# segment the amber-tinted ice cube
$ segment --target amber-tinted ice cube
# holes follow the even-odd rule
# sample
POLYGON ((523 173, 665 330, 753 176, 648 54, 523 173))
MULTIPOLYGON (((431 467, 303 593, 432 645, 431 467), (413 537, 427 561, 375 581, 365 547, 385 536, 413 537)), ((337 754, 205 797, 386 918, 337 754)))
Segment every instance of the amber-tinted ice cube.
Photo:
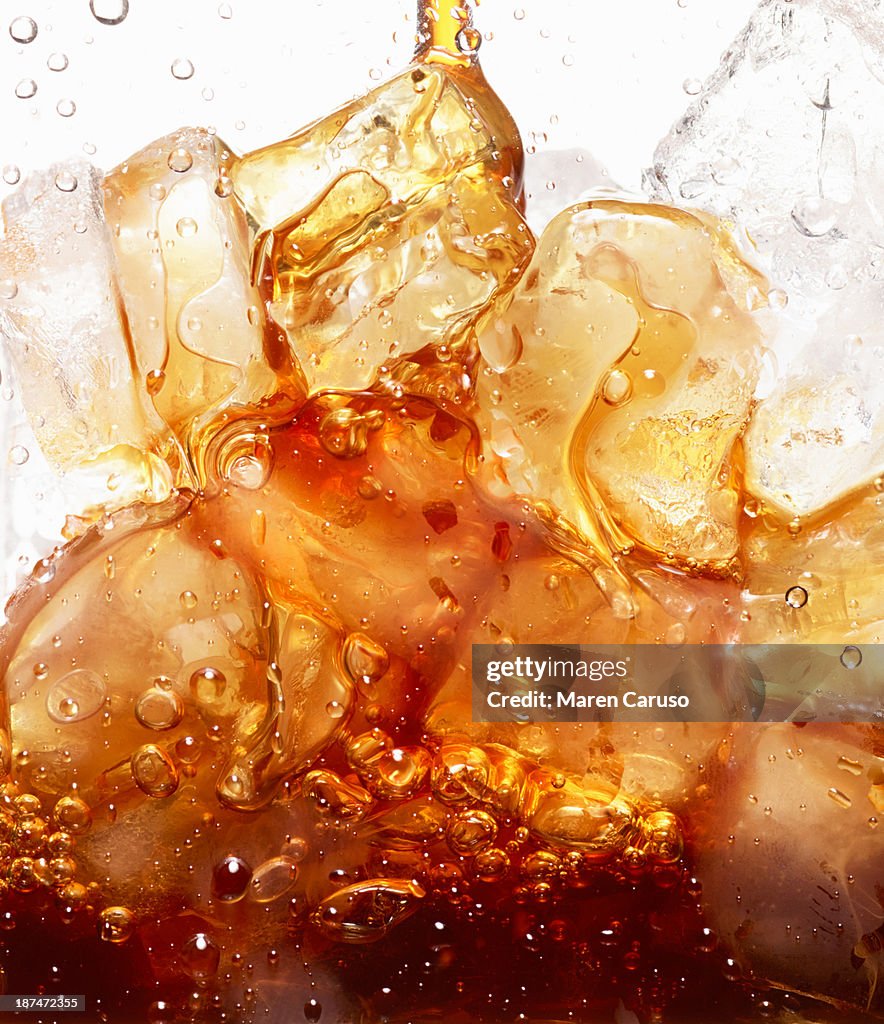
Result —
MULTIPOLYGON (((155 497, 162 498, 170 485, 168 470, 157 460, 148 459, 145 454, 162 441, 162 425, 151 414, 139 391, 109 229, 103 214, 100 172, 86 162, 69 162, 30 176, 2 205, 6 232, 0 240, 0 327, 6 337, 22 395, 43 454, 60 474, 89 463, 102 465, 104 475, 118 473, 116 499, 131 500, 153 487, 155 497)), ((112 497, 105 491, 98 499, 112 497)))
POLYGON ((270 280, 272 316, 285 330, 312 392, 330 388, 363 388, 380 378, 409 383, 409 389, 455 395, 468 388, 475 357, 472 330, 513 283, 530 257, 533 240, 515 204, 520 170, 518 135, 501 135, 499 105, 476 68, 458 70, 418 64, 367 95, 287 139, 242 157, 231 165, 230 176, 255 229, 255 273, 270 280))
POLYGON ((530 268, 516 290, 510 308, 486 327, 479 344, 488 368, 480 375, 480 402, 491 447, 500 456, 507 479, 519 492, 547 498, 603 548, 629 550, 634 544, 684 564, 722 571, 737 553, 738 492, 731 452, 746 423, 760 362, 762 339, 749 310, 760 301, 761 277, 743 261, 722 226, 671 208, 604 200, 580 204, 558 215, 544 232, 530 268))
POLYGON ((104 182, 105 204, 141 387, 147 391, 158 413, 184 444, 190 444, 200 425, 223 406, 254 403, 276 390, 276 371, 286 371, 286 358, 275 349, 274 335, 265 333, 263 303, 249 281, 249 246, 245 215, 237 203, 227 171, 231 157, 223 142, 202 129, 182 129, 153 142, 109 173, 104 182))

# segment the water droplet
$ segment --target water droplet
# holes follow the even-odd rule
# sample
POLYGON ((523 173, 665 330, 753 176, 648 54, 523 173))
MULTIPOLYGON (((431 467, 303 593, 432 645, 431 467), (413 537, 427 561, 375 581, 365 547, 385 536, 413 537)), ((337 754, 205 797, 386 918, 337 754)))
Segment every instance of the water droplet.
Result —
POLYGON ((834 228, 837 220, 837 209, 831 201, 816 197, 811 197, 800 202, 792 209, 792 217, 793 223, 800 233, 808 237, 818 237, 826 234, 834 228))
POLYGON ((47 59, 47 66, 51 71, 58 72, 64 71, 68 66, 69 62, 66 54, 59 52, 53 52, 47 59))
POLYGON ((835 787, 830 787, 827 794, 838 806, 846 809, 851 807, 852 803, 850 797, 835 787))
POLYGON ((129 0, 90 0, 90 9, 94 17, 102 24, 111 26, 119 24, 124 21, 129 12, 129 0))
POLYGON ((178 173, 183 173, 189 170, 193 164, 193 158, 190 152, 185 148, 181 147, 177 147, 170 152, 167 162, 170 169, 178 173))
POLYGON ((55 185, 60 191, 68 193, 75 191, 78 186, 78 180, 70 171, 62 170, 55 176, 55 185))
POLYGON ((178 694, 171 690, 155 685, 147 689, 138 697, 135 707, 135 715, 140 724, 144 727, 159 731, 169 729, 179 724, 182 719, 184 711, 183 704, 178 694))
POLYGON ((195 700, 202 704, 210 704, 219 701, 225 692, 227 683, 225 675, 218 670, 211 667, 204 667, 195 671, 190 678, 190 690, 195 700))
POLYGON ((188 80, 194 75, 194 67, 191 61, 185 58, 179 58, 172 62, 171 69, 172 76, 179 80, 188 80))
POLYGON ((231 4, 223 3, 218 7, 218 13, 221 18, 225 20, 230 20, 233 15, 231 4))
POLYGON ((211 102, 214 98, 215 94, 213 89, 207 86, 202 89, 201 92, 202 99, 207 102, 211 102))
POLYGON ((229 854, 215 867, 212 877, 212 892, 215 898, 228 903, 236 902, 244 897, 252 877, 252 871, 248 864, 240 858, 229 854))
POLYGON ((36 37, 38 33, 38 26, 32 18, 25 16, 15 17, 9 27, 9 33, 13 40, 24 45, 31 43, 36 37))
POLYGON ((66 674, 51 685, 46 695, 46 704, 47 712, 52 720, 61 724, 69 724, 84 721, 99 711, 103 704, 107 693, 106 683, 98 674, 86 669, 77 669, 66 674))
POLYGON ((132 776, 137 786, 147 795, 154 798, 161 798, 169 796, 177 790, 179 779, 178 770, 169 755, 161 748, 153 744, 145 744, 132 753, 130 760, 130 765, 132 776))
POLYGON ((518 21, 524 20, 525 16, 525 11, 521 8, 516 8, 513 13, 514 19, 518 21))
POLYGON ((618 407, 628 402, 632 396, 633 390, 633 385, 631 377, 627 372, 617 369, 613 369, 607 375, 602 384, 602 396, 607 405, 618 407))
POLYGON ((785 593, 785 601, 791 607, 797 609, 801 608, 808 602, 808 593, 802 586, 793 586, 785 593))
POLYGON ((855 646, 846 646, 843 650, 840 656, 840 663, 847 669, 852 670, 856 668, 861 664, 863 659, 861 650, 855 646))
POLYGON ((233 194, 233 184, 231 179, 225 175, 221 175, 216 181, 214 188, 214 191, 217 196, 221 198, 226 198, 233 194))
POLYGON ((60 99, 56 105, 56 109, 58 114, 63 117, 71 117, 76 111, 76 104, 71 99, 60 99))
POLYGON ((768 291, 768 301, 771 308, 783 310, 788 304, 788 295, 784 290, 775 288, 768 291))
POLYGON ((262 903, 268 903, 279 898, 288 892, 297 880, 298 872, 297 864, 287 856, 280 856, 268 860, 262 864, 255 870, 248 888, 248 896, 251 901, 262 903))
POLYGON ((180 237, 191 237, 197 234, 198 230, 198 224, 193 218, 187 217, 183 217, 176 222, 176 231, 180 237))
POLYGON ((180 957, 183 969, 188 976, 198 981, 206 981, 216 975, 220 962, 220 951, 216 944, 204 933, 197 933, 185 942, 180 951, 180 957))
POLYGON ((15 165, 9 164, 4 166, 2 174, 4 182, 11 186, 16 185, 20 180, 21 176, 20 169, 15 165))
POLYGON ((562 64, 566 67, 570 67, 574 65, 575 60, 573 55, 569 54, 565 54, 562 58, 562 64))
MULTIPOLYGON (((16 445, 11 448, 9 452, 9 461, 14 465, 21 466, 27 463, 29 456, 28 449, 20 445, 16 445)), ((8 296, 4 295, 3 297, 13 297, 12 295, 8 296)))
POLYGON ((31 79, 23 79, 16 85, 15 92, 16 97, 23 99, 27 99, 33 97, 37 91, 37 85, 35 81, 31 79))
POLYGON ((682 85, 683 91, 690 96, 695 96, 699 94, 702 88, 702 84, 700 80, 696 78, 686 78, 682 85))
POLYGON ((99 916, 98 932, 101 939, 108 942, 119 944, 127 941, 135 931, 135 918, 131 911, 124 907, 115 906, 103 909, 99 916))
POLYGON ((353 682, 369 685, 377 682, 389 668, 389 657, 384 647, 365 634, 356 632, 348 635, 344 643, 343 652, 344 665, 353 682))
POLYGON ((455 41, 460 52, 468 56, 471 56, 477 53, 481 45, 482 38, 480 32, 472 27, 466 26, 457 33, 455 41))
POLYGON ((331 700, 326 705, 326 712, 330 718, 337 719, 342 718, 346 710, 345 706, 336 700, 331 700))
POLYGON ((151 396, 156 396, 160 391, 165 381, 165 373, 160 370, 152 370, 147 373, 145 380, 146 389, 151 396))
POLYGON ((149 189, 149 195, 151 200, 158 202, 160 202, 166 198, 167 191, 164 185, 160 183, 153 183, 149 189))
POLYGON ((837 765, 838 768, 846 771, 852 775, 859 776, 863 773, 863 765, 859 762, 842 755, 838 760, 837 765))

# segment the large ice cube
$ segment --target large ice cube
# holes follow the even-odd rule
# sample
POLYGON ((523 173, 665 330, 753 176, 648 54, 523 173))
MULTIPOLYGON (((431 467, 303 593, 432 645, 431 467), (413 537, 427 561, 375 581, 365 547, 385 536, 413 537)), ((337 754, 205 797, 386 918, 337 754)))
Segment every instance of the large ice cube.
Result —
POLYGON ((289 369, 272 332, 265 332, 264 304, 249 282, 249 247, 245 215, 233 194, 226 168, 231 156, 222 142, 204 130, 186 128, 156 140, 109 173, 104 182, 105 202, 141 385, 147 389, 159 414, 186 443, 200 422, 224 405, 254 403, 276 388, 276 371, 284 373, 289 369))
POLYGON ((856 6, 842 0, 764 0, 692 106, 660 144, 645 183, 653 196, 695 205, 735 221, 757 247, 774 283, 788 294, 789 306, 779 336, 781 367, 791 361, 801 369, 784 377, 762 404, 746 438, 747 487, 758 497, 788 516, 810 516, 872 479, 884 466, 884 406, 881 401, 882 243, 884 239, 884 17, 879 6, 856 6), (843 354, 845 342, 854 349, 852 355, 843 354))
MULTIPOLYGON (((150 484, 151 468, 144 454, 156 443, 158 431, 139 395, 127 323, 121 300, 109 230, 103 214, 100 172, 86 162, 69 162, 32 175, 2 204, 6 233, 0 240, 0 331, 5 335, 24 401, 42 451, 55 470, 62 473, 91 462, 102 467, 102 477, 118 472, 116 498, 133 499, 150 484)), ((163 483, 155 479, 156 497, 163 497, 163 483)))
POLYGON ((508 481, 518 492, 551 501, 574 523, 612 551, 639 545, 688 565, 723 570, 737 551, 738 496, 730 466, 731 449, 747 420, 761 355, 759 331, 748 309, 759 302, 764 280, 738 256, 728 235, 711 222, 671 208, 603 200, 573 206, 551 221, 507 312, 490 323, 479 339, 487 370, 480 375, 479 397, 491 446, 501 459, 508 481))
POLYGON ((498 104, 475 68, 459 72, 427 65, 415 66, 368 94, 287 140, 248 154, 231 165, 231 179, 256 229, 256 269, 272 281, 271 315, 284 327, 311 389, 368 387, 379 376, 402 381, 423 380, 411 389, 454 395, 466 389, 474 360, 473 329, 499 296, 513 284, 532 253, 533 240, 514 203, 518 187, 518 137, 511 125, 501 130, 498 104))

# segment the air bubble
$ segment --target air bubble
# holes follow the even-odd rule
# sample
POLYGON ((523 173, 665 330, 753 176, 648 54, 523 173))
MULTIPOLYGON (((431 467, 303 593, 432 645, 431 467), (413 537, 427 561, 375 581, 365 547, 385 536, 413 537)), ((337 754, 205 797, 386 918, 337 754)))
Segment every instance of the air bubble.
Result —
POLYGON ((216 899, 229 903, 236 902, 244 897, 252 877, 252 871, 248 864, 240 858, 233 855, 228 855, 215 867, 212 877, 212 893, 216 899))
POLYGON ((146 744, 136 750, 129 759, 132 776, 137 786, 147 795, 154 798, 162 798, 171 795, 177 788, 179 780, 178 770, 168 754, 161 748, 153 744, 146 744))
POLYGON ((800 233, 808 237, 819 237, 828 233, 835 227, 837 219, 837 210, 832 202, 818 197, 811 197, 798 203, 793 209, 791 214, 794 225, 800 233))
POLYGON ((108 690, 103 679, 93 671, 85 669, 76 669, 66 674, 51 685, 46 695, 46 708, 50 718, 60 724, 78 723, 87 719, 98 712, 103 705, 108 690))
POLYGON ((130 939, 135 930, 135 918, 131 911, 124 907, 115 906, 103 909, 99 916, 98 932, 101 940, 120 945, 130 939))
POLYGON ((15 92, 16 97, 22 99, 28 99, 34 96, 37 91, 37 85, 35 81, 31 79, 23 79, 16 85, 15 92))
POLYGON ((11 186, 17 185, 21 178, 20 169, 15 165, 9 164, 4 166, 2 174, 4 182, 11 186))
POLYGON ((248 896, 250 900, 260 903, 269 903, 285 895, 295 883, 298 875, 298 868, 296 862, 285 856, 279 856, 266 861, 255 870, 248 887, 248 896))
POLYGON ((76 104, 71 99, 60 99, 56 105, 56 110, 59 115, 66 118, 74 115, 76 111, 76 104))
POLYGON ((633 390, 633 384, 630 375, 626 372, 615 368, 608 373, 602 385, 602 396, 607 405, 618 407, 628 402, 632 396, 633 390))
POLYGON ((840 661, 843 667, 850 670, 856 669, 861 664, 863 659, 861 650, 855 646, 846 646, 843 650, 840 656, 840 661))
POLYGON ((138 697, 135 707, 135 715, 139 723, 146 728, 158 731, 167 730, 179 724, 183 717, 184 709, 180 697, 173 690, 167 689, 155 684, 147 689, 138 697))
POLYGON ((185 58, 178 58, 172 64, 170 69, 173 76, 179 80, 188 80, 194 75, 194 66, 190 60, 185 58))
POLYGON ((61 191, 67 193, 75 191, 78 186, 78 180, 70 171, 64 170, 56 174, 55 183, 56 187, 61 191))
POLYGON ((793 586, 785 593, 785 600, 788 605, 795 609, 801 608, 808 602, 808 593, 802 586, 793 586))
POLYGON ((477 53, 481 45, 481 33, 477 30, 469 26, 461 29, 457 34, 455 41, 460 52, 468 56, 471 56, 477 53))
POLYGON ((233 13, 231 5, 223 2, 218 8, 218 15, 225 20, 231 20, 233 13))
POLYGON ((90 0, 90 9, 94 17, 102 24, 112 26, 117 25, 124 21, 129 12, 129 0, 90 0))
POLYGON ((16 445, 11 448, 9 452, 9 460, 13 465, 20 466, 26 464, 29 458, 29 454, 28 449, 20 445, 16 445))
POLYGON ((211 978, 217 973, 220 962, 220 951, 216 944, 204 933, 196 933, 181 948, 180 958, 184 971, 193 979, 197 981, 206 981, 211 978))
POLYGON ((176 224, 176 230, 179 236, 184 238, 191 237, 197 234, 198 230, 198 224, 192 217, 183 217, 178 220, 176 224))
POLYGON ((200 704, 210 704, 220 700, 226 690, 227 680, 223 673, 211 667, 205 667, 197 670, 190 676, 190 689, 193 696, 200 704))
POLYGON ((25 45, 31 43, 36 37, 38 33, 38 26, 32 18, 25 16, 15 17, 9 27, 9 33, 14 41, 25 45))
POLYGON ((193 164, 193 158, 190 152, 185 148, 179 147, 172 150, 169 154, 167 161, 169 168, 178 173, 183 173, 189 170, 193 164))
POLYGON ((68 67, 69 63, 67 55, 59 52, 51 53, 47 60, 47 66, 51 71, 58 72, 64 71, 68 67))
POLYGON ((683 91, 689 96, 695 96, 699 94, 702 88, 702 84, 698 78, 686 78, 682 85, 683 91))

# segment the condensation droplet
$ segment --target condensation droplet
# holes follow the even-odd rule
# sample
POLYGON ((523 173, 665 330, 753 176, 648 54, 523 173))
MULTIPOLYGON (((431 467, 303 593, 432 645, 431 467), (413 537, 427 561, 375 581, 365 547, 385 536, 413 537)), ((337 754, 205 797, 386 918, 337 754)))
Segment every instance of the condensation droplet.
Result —
POLYGON ((185 58, 179 58, 172 62, 171 69, 172 76, 179 80, 188 80, 194 75, 194 66, 190 60, 185 58))
POLYGON ((124 21, 129 12, 129 0, 90 0, 90 9, 94 17, 102 24, 111 26, 119 24, 124 21))
POLYGON ((96 673, 86 669, 76 669, 63 676, 51 685, 46 695, 46 704, 47 712, 52 720, 61 724, 69 724, 84 721, 98 712, 103 705, 107 692, 106 682, 96 673))
POLYGON ((13 40, 21 44, 29 44, 35 39, 38 33, 38 27, 36 23, 32 18, 25 16, 15 17, 9 27, 9 33, 13 40))

